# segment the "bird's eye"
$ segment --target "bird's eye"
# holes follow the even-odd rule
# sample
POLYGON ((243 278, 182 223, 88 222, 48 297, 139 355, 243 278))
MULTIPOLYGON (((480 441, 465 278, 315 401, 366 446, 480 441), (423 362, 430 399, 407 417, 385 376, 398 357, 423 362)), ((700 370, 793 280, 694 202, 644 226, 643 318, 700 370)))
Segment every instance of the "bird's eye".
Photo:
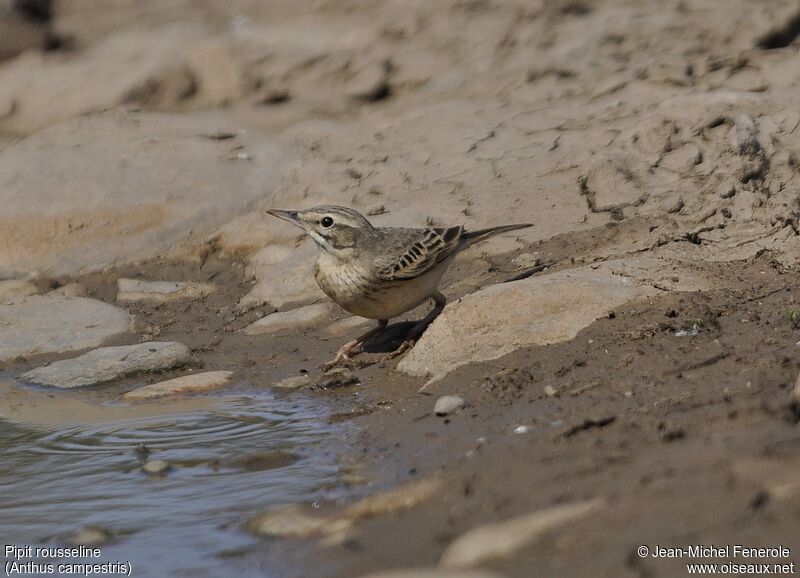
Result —
POLYGON ((332 226, 334 221, 333 220, 330 216, 326 216, 322 218, 320 222, 323 227, 328 228, 332 226))

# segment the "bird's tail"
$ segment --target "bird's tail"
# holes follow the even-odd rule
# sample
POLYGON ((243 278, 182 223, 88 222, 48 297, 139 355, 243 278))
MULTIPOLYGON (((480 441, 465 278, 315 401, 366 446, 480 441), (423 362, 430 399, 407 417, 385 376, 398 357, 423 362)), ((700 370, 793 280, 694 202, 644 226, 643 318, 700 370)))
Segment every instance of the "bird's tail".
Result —
POLYGON ((533 225, 529 223, 522 224, 517 224, 498 226, 472 231, 465 231, 462 235, 460 240, 468 245, 475 244, 495 235, 506 232, 530 227, 533 225))

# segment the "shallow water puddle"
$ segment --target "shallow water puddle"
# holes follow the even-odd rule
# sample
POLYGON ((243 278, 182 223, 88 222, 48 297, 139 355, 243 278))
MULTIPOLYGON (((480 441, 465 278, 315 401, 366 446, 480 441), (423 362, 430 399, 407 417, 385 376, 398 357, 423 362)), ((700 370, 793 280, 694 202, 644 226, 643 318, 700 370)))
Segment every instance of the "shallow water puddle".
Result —
POLYGON ((100 546, 102 557, 92 562, 132 562, 134 576, 180 575, 217 576, 225 574, 225 554, 259 543, 241 531, 241 523, 255 512, 274 505, 306 501, 337 481, 336 454, 326 451, 324 443, 343 433, 347 425, 328 425, 320 399, 258 397, 233 399, 207 397, 136 406, 112 403, 96 404, 63 394, 16 388, 13 396, 8 382, 0 383, 0 532, 3 544, 31 545, 66 544, 65 537, 81 527, 100 526, 114 535, 110 543, 100 546), (161 478, 149 477, 139 469, 146 459, 167 461, 174 467, 161 478), (59 405, 65 412, 57 419, 59 405))

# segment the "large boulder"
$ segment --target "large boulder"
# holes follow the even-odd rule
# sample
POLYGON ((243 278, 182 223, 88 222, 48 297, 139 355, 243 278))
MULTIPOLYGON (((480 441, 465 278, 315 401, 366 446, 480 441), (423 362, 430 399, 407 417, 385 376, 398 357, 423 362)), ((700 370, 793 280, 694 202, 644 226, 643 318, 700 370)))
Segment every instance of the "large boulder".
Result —
POLYGON ((416 376, 441 376, 464 364, 495 359, 520 348, 566 341, 575 337, 581 329, 632 299, 652 294, 655 290, 650 286, 636 284, 632 279, 604 270, 581 268, 487 287, 450 304, 428 329, 414 348, 398 365, 399 371, 416 376))
POLYGON ((118 110, 68 121, 31 136, 0 152, 0 270, 39 271, 62 274, 101 269, 116 263, 159 255, 189 237, 202 238, 226 221, 248 211, 276 189, 292 156, 286 149, 261 135, 219 122, 186 115, 129 112, 118 110))

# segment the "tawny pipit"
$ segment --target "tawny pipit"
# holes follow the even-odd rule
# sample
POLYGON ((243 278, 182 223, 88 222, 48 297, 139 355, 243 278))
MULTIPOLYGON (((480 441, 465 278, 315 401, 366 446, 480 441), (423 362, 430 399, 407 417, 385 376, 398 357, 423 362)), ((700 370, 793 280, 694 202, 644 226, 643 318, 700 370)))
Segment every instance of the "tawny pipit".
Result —
POLYGON ((327 205, 299 211, 269 210, 270 214, 296 225, 308 234, 321 251, 314 267, 315 280, 322 290, 338 305, 355 315, 378 320, 376 328, 342 346, 331 364, 335 364, 360 352, 364 341, 385 329, 389 319, 415 308, 429 298, 435 301, 434 309, 413 328, 395 355, 410 347, 444 308, 447 299, 437 290, 440 279, 456 254, 463 249, 496 234, 532 226, 528 224, 505 225, 468 232, 461 226, 442 228, 413 228, 375 227, 357 211, 345 207, 327 205))

